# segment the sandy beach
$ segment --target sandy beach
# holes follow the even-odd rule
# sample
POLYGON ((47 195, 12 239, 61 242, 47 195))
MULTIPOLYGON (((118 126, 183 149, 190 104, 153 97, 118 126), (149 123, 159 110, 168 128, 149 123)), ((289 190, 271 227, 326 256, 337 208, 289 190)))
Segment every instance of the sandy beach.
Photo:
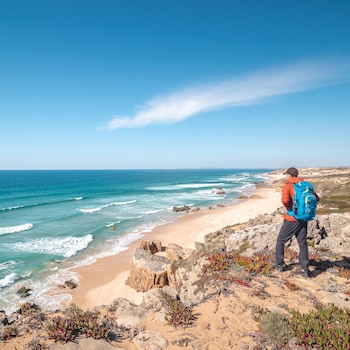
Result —
MULTIPOLYGON (((349 308, 348 278, 340 274, 340 269, 349 268, 349 259, 342 256, 343 251, 349 251, 348 245, 339 250, 339 243, 347 241, 348 234, 346 230, 339 236, 340 228, 349 226, 349 213, 329 215, 320 214, 319 220, 320 228, 310 224, 309 240, 318 243, 320 232, 324 229, 330 235, 319 243, 322 249, 310 247, 310 254, 321 254, 319 265, 315 259, 312 268, 312 278, 306 279, 298 274, 298 260, 292 253, 287 260, 290 269, 282 273, 275 270, 268 274, 248 275, 247 285, 228 281, 220 283, 206 276, 197 279, 198 269, 197 258, 202 261, 208 251, 198 255, 198 245, 192 256, 194 260, 183 269, 176 270, 183 283, 178 293, 191 298, 195 319, 189 327, 176 327, 166 321, 166 310, 156 289, 143 293, 138 293, 126 285, 135 249, 140 247, 141 240, 135 242, 125 251, 117 255, 97 260, 94 264, 73 270, 80 276, 78 287, 70 291, 71 302, 86 310, 96 309, 104 319, 110 320, 117 338, 107 340, 81 336, 77 341, 61 343, 47 337, 46 320, 42 318, 42 311, 33 309, 17 318, 16 325, 20 336, 1 342, 0 348, 6 350, 23 350, 40 343, 53 350, 119 349, 128 350, 146 350, 150 349, 175 350, 184 347, 207 350, 244 349, 271 349, 282 341, 287 341, 291 349, 300 349, 295 337, 285 336, 282 331, 277 334, 269 329, 262 330, 264 325, 272 325, 270 319, 257 320, 258 310, 266 310, 277 315, 290 317, 290 310, 298 310, 303 315, 315 310, 315 305, 334 305, 340 308, 349 308), (325 270, 323 262, 335 263, 325 270)), ((156 227, 152 232, 146 233, 142 240, 160 240, 164 249, 170 243, 175 243, 185 248, 195 248, 195 242, 208 243, 209 250, 216 251, 217 244, 222 245, 222 237, 237 233, 237 244, 241 244, 242 234, 248 234, 254 250, 264 249, 267 245, 273 247, 282 219, 275 211, 281 207, 281 187, 284 177, 280 174, 271 174, 271 180, 276 181, 259 187, 251 197, 238 200, 224 207, 218 206, 214 209, 202 209, 179 218, 173 223, 156 227), (237 228, 227 228, 216 235, 206 236, 228 226, 240 224, 246 224, 241 231, 237 228), (249 218, 256 219, 247 224, 249 218)), ((344 191, 343 184, 349 181, 348 169, 321 169, 315 168, 304 172, 317 186, 321 197, 335 181, 339 181, 338 191, 344 191)), ((298 248, 295 240, 290 249, 297 252, 298 248)), ((230 243, 225 241, 225 247, 229 248, 230 243)), ((66 289, 60 293, 68 294, 66 289)))
MULTIPOLYGON (((213 209, 205 209, 191 213, 179 218, 176 222, 160 226, 145 234, 142 240, 160 240, 164 248, 170 243, 174 243, 186 248, 194 248, 194 242, 204 242, 204 237, 208 234, 216 231, 226 226, 242 223, 261 214, 271 213, 281 206, 280 193, 271 187, 262 187, 257 189, 256 193, 248 199, 237 199, 232 205, 213 209)), ((109 304, 118 297, 124 297, 136 304, 141 304, 143 293, 137 292, 124 283, 129 275, 129 269, 135 249, 139 247, 141 240, 133 242, 127 250, 116 255, 97 260, 94 264, 72 270, 79 275, 79 284, 77 288, 70 291, 72 302, 84 309, 90 309, 94 307, 109 304)), ((282 175, 269 175, 272 181, 280 179, 282 175)))

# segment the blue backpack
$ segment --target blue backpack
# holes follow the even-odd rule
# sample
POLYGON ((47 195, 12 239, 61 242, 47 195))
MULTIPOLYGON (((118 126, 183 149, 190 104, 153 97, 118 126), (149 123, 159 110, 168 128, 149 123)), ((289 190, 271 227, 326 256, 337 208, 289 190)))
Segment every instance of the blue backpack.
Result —
POLYGON ((313 186, 310 182, 302 181, 294 184, 294 192, 292 210, 287 211, 287 214, 292 216, 301 221, 307 221, 312 220, 316 217, 317 198, 313 186))

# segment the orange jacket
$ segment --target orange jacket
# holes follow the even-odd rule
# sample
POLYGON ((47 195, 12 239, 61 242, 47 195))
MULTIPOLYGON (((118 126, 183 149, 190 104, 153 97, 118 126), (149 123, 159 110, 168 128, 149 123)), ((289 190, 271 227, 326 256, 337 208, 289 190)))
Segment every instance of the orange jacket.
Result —
MULTIPOLYGON (((293 201, 292 200, 294 193, 294 188, 293 184, 297 183, 301 181, 305 181, 300 177, 290 177, 286 183, 283 187, 282 192, 282 203, 287 210, 291 210, 292 208, 293 201)), ((297 221, 294 217, 289 215, 286 213, 284 213, 284 219, 290 221, 297 221)))

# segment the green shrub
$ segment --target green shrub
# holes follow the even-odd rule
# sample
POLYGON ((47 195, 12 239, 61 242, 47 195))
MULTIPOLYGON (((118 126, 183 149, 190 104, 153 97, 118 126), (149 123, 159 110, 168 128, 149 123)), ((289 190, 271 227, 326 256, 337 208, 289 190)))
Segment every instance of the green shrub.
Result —
POLYGON ((290 324, 287 316, 276 312, 272 312, 262 309, 258 309, 260 310, 255 310, 255 315, 253 315, 256 321, 259 322, 259 329, 262 335, 269 343, 274 345, 278 349, 282 349, 289 341, 294 335, 294 332, 290 324))

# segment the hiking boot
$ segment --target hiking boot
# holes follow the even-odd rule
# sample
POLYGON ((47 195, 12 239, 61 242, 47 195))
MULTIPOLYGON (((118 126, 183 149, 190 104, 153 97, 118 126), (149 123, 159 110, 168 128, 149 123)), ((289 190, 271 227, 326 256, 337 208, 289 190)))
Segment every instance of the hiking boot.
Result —
POLYGON ((284 263, 280 264, 278 264, 274 266, 275 269, 280 272, 283 272, 288 270, 288 266, 284 263))

